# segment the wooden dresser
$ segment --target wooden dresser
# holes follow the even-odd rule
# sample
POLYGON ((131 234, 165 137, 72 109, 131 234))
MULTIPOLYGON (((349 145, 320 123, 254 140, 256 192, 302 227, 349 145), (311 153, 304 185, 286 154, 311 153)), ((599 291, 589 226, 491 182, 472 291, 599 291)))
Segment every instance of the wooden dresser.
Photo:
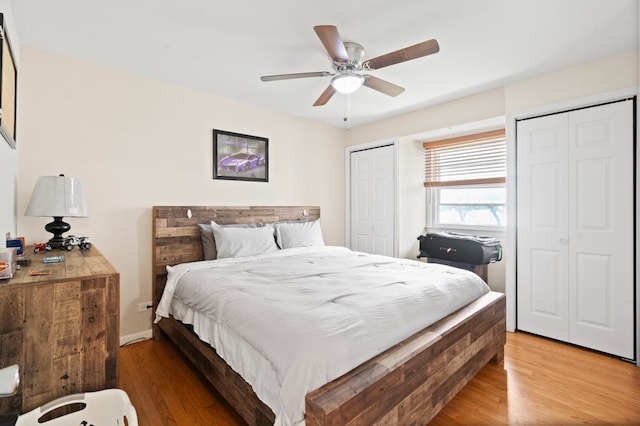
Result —
POLYGON ((31 265, 22 267, 11 280, 0 280, 0 368, 13 364, 20 365, 21 381, 18 394, 14 397, 0 398, 0 413, 15 411, 25 412, 61 396, 74 393, 118 387, 119 323, 119 273, 95 247, 82 251, 75 247, 73 251, 56 250, 45 253, 34 254, 32 247, 26 247, 26 254, 31 257, 31 265), (64 256, 65 262, 44 264, 43 257, 64 256), (30 272, 51 271, 50 275, 31 276, 30 272))

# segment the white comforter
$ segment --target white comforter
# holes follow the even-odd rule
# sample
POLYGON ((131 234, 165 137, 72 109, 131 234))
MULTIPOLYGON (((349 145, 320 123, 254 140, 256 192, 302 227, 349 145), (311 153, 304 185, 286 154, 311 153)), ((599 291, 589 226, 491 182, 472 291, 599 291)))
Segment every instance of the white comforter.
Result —
POLYGON ((157 309, 157 319, 171 315, 186 323, 192 324, 200 338, 215 347, 219 355, 252 386, 258 397, 274 411, 277 425, 304 424, 304 394, 338 377, 383 351, 489 291, 488 286, 474 273, 441 265, 365 254, 338 247, 309 247, 283 250, 267 255, 189 263, 167 268, 169 273, 164 295, 157 309))

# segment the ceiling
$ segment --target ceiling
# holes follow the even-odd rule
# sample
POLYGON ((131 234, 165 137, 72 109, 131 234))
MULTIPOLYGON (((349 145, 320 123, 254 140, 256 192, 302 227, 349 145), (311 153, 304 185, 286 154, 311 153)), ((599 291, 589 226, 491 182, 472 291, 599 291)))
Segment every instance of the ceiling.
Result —
POLYGON ((109 0, 10 0, 20 43, 101 65, 338 127, 352 127, 568 67, 639 48, 638 0, 329 0, 311 2, 300 0, 109 0), (313 29, 314 25, 336 25, 343 41, 356 41, 365 47, 365 60, 433 38, 439 41, 440 53, 391 66, 369 73, 405 88, 406 92, 391 98, 364 86, 350 96, 337 94, 324 106, 311 106, 331 81, 329 77, 263 82, 258 78, 263 75, 332 70, 329 58, 313 29))

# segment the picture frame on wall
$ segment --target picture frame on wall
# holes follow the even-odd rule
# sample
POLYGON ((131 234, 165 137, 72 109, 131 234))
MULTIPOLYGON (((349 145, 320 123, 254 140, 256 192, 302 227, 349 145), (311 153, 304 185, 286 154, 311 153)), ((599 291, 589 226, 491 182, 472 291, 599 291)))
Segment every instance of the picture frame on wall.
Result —
POLYGON ((248 135, 215 129, 213 129, 213 179, 239 180, 245 181, 268 182, 269 157, 268 154, 268 138, 248 135))
POLYGON ((0 77, 0 133, 12 148, 16 148, 16 129, 17 93, 17 72, 15 60, 8 35, 5 26, 5 19, 4 14, 0 13, 0 39, 1 43, 0 54, 0 68, 1 72, 0 77))

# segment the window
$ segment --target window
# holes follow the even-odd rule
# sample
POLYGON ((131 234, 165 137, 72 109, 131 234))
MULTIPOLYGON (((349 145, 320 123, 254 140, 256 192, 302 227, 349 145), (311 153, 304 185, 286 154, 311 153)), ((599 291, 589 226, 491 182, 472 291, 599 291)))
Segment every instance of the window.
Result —
POLYGON ((460 137, 423 143, 425 155, 425 186, 428 192, 427 196, 428 226, 435 228, 448 228, 502 230, 506 224, 506 154, 505 133, 502 129, 460 137))

